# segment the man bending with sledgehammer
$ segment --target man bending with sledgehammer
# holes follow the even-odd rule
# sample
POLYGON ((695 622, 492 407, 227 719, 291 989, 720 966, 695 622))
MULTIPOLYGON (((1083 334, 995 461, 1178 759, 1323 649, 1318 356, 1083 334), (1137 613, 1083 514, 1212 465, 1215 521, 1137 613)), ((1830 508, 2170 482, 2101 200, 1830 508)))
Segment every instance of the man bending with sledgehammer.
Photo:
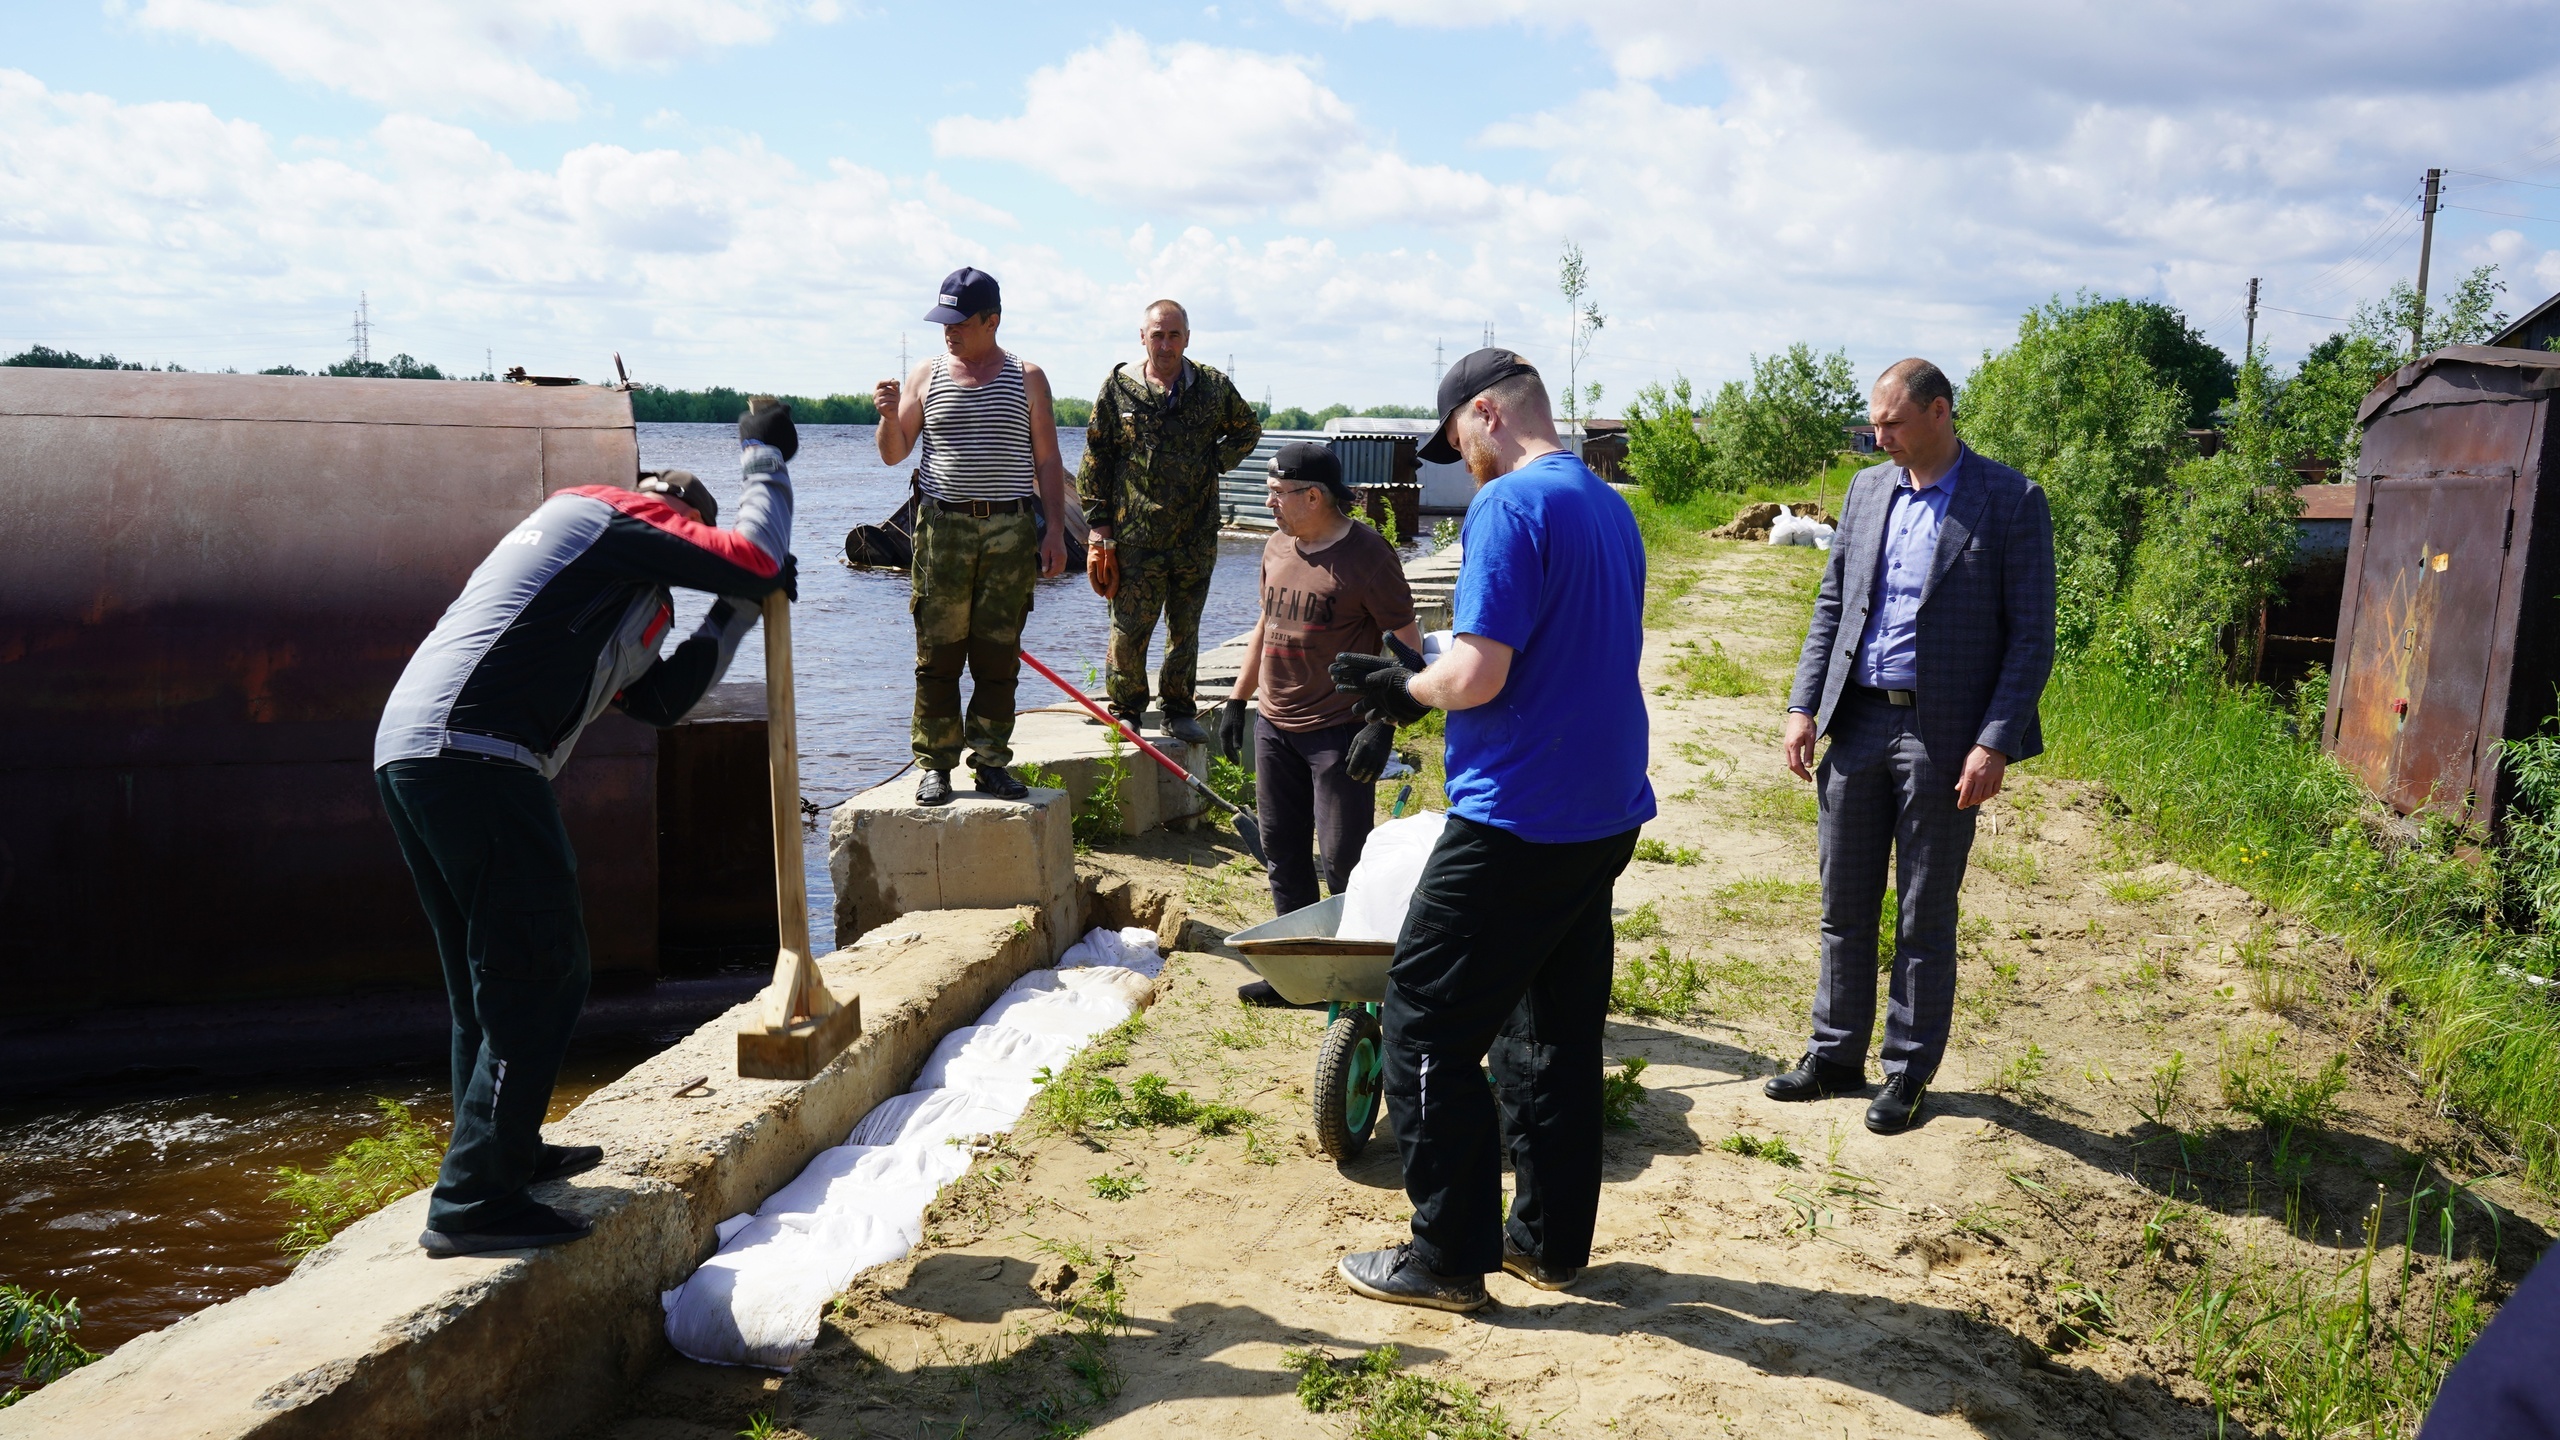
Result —
POLYGON ((558 491, 500 540, 408 662, 380 720, 375 749, 377 786, 435 936, 451 1006, 453 1132, 430 1201, 421 1246, 436 1257, 564 1244, 589 1234, 589 1221, 533 1200, 528 1187, 598 1164, 600 1148, 545 1145, 538 1132, 589 984, 589 958, 573 852, 551 784, 585 728, 610 705, 654 726, 673 726, 720 676, 772 590, 796 593, 788 548, 794 506, 787 464, 798 443, 789 407, 760 398, 739 425, 745 491, 735 529, 714 528, 718 505, 701 481, 681 470, 635 475, 635 487, 591 486, 558 491), (661 658, 674 585, 720 595, 694 635, 661 658))
POLYGON ((1390 972, 1384 1012, 1385 1092, 1414 1209, 1409 1243, 1344 1257, 1338 1270, 1355 1291, 1373 1299, 1465 1312, 1489 1303, 1484 1276, 1499 1268, 1542 1290, 1564 1289, 1587 1263, 1601 1185, 1602 1036, 1612 977, 1611 893, 1655 804, 1645 772, 1649 727, 1638 677, 1646 557, 1628 505, 1559 443, 1541 377, 1520 355, 1485 348, 1452 367, 1437 393, 1442 427, 1419 452, 1436 463, 1463 459, 1480 490, 1463 523, 1464 560, 1454 598, 1454 649, 1419 675, 1381 657, 1343 654, 1332 676, 1370 714, 1408 725, 1435 708, 1447 711, 1448 820, 1411 901, 1390 972), (1501 1218, 1500 1169, 1506 1143, 1517 1183, 1507 1226, 1501 1218), (1478 1071, 1489 1052, 1499 1107, 1478 1071))

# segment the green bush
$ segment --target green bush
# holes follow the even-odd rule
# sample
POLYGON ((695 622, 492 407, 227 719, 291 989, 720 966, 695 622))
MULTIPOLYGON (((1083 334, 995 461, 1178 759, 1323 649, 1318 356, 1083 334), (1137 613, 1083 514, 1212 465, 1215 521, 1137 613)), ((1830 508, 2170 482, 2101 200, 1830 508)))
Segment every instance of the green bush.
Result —
POLYGON ((288 1253, 301 1254, 318 1249, 348 1224, 435 1182, 446 1146, 438 1128, 416 1118, 405 1104, 388 1098, 377 1098, 376 1105, 384 1120, 381 1134, 355 1139, 317 1172, 286 1166, 274 1172, 280 1184, 270 1197, 291 1206, 301 1215, 278 1243, 288 1253))
MULTIPOLYGON (((0 1357, 17 1351, 25 1378, 40 1385, 101 1358, 71 1338, 82 1322, 78 1301, 55 1293, 41 1296, 13 1284, 0 1284, 0 1357)), ((28 1393, 14 1385, 0 1394, 0 1408, 7 1408, 28 1393)))
POLYGON ((1660 506, 1680 506, 1706 490, 1719 487, 1714 457, 1699 426, 1703 416, 1689 381, 1683 374, 1667 389, 1659 383, 1642 386, 1625 413, 1627 453, 1621 467, 1660 506))

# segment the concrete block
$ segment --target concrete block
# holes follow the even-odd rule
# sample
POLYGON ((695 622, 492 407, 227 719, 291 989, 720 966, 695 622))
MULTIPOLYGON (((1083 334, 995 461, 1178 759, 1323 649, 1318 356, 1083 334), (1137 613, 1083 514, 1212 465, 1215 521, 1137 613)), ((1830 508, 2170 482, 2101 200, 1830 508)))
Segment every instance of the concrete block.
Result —
POLYGON ((830 852, 837 935, 860 934, 914 912, 1032 906, 1043 914, 1061 949, 1074 940, 1079 918, 1069 791, 1035 787, 1026 801, 1004 802, 962 791, 947 805, 926 808, 913 802, 913 780, 903 777, 846 800, 832 816, 830 852))
MULTIPOLYGON (((1068 706, 1026 712, 1018 716, 1012 742, 1018 765, 1034 766, 1058 776, 1078 809, 1085 805, 1113 765, 1121 767, 1121 832, 1132 836, 1160 827, 1182 828, 1192 822, 1203 808, 1199 797, 1182 781, 1123 740, 1115 758, 1111 745, 1112 731, 1080 709, 1068 706)), ((1160 716, 1151 711, 1140 728, 1145 739, 1196 776, 1207 778, 1209 747, 1192 747, 1159 734, 1160 716)))
POLYGON ((717 1222, 757 1206, 878 1103, 908 1086, 940 1038, 975 1017, 1016 978, 1050 961, 1064 939, 1041 910, 1022 907, 912 914, 819 962, 831 989, 862 996, 866 1033, 807 1083, 737 1078, 734 1033, 755 1014, 753 1002, 735 1008, 591 1096, 545 1134, 555 1142, 601 1144, 607 1159, 597 1171, 537 1188, 536 1197, 594 1220, 592 1237, 557 1249, 438 1261, 416 1248, 427 1197, 415 1194, 349 1227, 285 1279, 131 1342, 0 1413, 0 1435, 113 1440, 340 1440, 533 1440, 575 1431, 613 1403, 666 1355, 659 1297, 715 1251, 717 1222))

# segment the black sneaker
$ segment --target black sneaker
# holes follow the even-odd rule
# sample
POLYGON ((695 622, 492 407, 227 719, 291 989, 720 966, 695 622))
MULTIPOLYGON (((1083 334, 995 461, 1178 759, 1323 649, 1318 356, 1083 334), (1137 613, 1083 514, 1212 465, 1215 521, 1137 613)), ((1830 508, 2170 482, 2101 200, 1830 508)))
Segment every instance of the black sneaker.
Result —
POLYGON ((1764 1094, 1771 1099, 1790 1102, 1813 1100, 1864 1089, 1866 1083, 1862 1069, 1824 1061, 1809 1050, 1793 1070, 1771 1077, 1764 1085, 1764 1094))
POLYGON ((1581 1267, 1551 1268, 1536 1257, 1514 1248, 1506 1235, 1502 1266, 1503 1270, 1514 1277, 1541 1290, 1563 1291, 1579 1277, 1581 1267))
POLYGON ((1267 980, 1259 980, 1238 986, 1237 999, 1241 1004, 1259 1008, 1285 1008, 1321 1011, 1329 1007, 1322 1001, 1303 1004, 1287 1001, 1267 980))
POLYGON ((949 804, 953 797, 948 771, 928 769, 920 773, 915 795, 917 805, 930 807, 949 804))
POLYGON ((1478 1310, 1491 1301, 1480 1274, 1456 1277, 1438 1275, 1413 1255, 1410 1243, 1388 1249, 1350 1254, 1337 1263, 1338 1272, 1355 1292, 1370 1299, 1462 1313, 1478 1310))
POLYGON ((1188 715, 1169 720, 1164 731, 1168 736, 1189 745, 1205 745, 1209 738, 1207 732, 1195 716, 1188 715))
POLYGON ((589 1220, 536 1203, 520 1213, 472 1232, 446 1232, 429 1229, 420 1235, 420 1245, 431 1256, 439 1258, 553 1246, 585 1238, 594 1228, 589 1220))
POLYGON ((972 765, 976 791, 982 795, 999 800, 1016 801, 1027 799, 1029 788, 1005 766, 985 767, 972 765))
POLYGON ((1876 1134, 1894 1134, 1908 1129, 1917 1118, 1925 1093, 1925 1082, 1913 1078, 1907 1072, 1888 1077, 1878 1097, 1871 1103, 1865 1118, 1866 1127, 1876 1134))
POLYGON ((558 1146, 543 1142, 540 1148, 540 1156, 529 1183, 540 1183, 585 1172, 599 1166, 603 1157, 602 1146, 558 1146))

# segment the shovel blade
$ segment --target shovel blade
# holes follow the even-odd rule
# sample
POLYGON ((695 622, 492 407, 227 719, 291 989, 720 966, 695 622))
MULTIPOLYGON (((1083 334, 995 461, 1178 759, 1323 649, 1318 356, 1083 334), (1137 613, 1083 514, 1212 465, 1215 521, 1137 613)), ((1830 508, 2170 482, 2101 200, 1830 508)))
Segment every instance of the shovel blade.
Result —
POLYGON ((1270 863, 1264 849, 1258 820, 1252 813, 1238 809, 1231 814, 1235 830, 1241 842, 1256 861, 1267 870, 1270 863))

